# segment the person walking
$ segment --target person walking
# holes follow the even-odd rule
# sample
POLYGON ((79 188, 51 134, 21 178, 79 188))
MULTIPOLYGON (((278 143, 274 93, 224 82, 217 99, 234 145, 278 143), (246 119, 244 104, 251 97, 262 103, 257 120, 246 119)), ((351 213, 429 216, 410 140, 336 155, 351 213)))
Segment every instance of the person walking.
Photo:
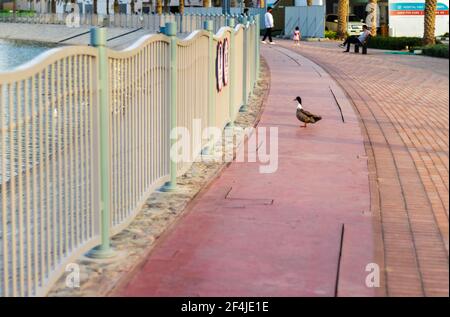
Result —
POLYGON ((266 27, 265 33, 263 38, 262 43, 267 43, 265 38, 269 38, 269 44, 275 44, 272 40, 272 30, 274 26, 274 21, 272 13, 272 7, 268 7, 264 17, 265 23, 265 29, 266 27))
POLYGON ((293 31, 293 36, 294 46, 300 46, 301 34, 300 30, 298 26, 296 26, 294 32, 293 31))

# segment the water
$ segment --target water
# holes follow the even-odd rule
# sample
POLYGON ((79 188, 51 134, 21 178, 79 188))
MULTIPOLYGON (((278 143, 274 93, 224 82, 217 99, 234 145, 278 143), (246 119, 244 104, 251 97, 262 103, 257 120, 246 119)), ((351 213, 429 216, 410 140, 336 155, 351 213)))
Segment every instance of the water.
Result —
MULTIPOLYGON (((13 90, 12 95, 8 97, 9 93, 6 93, 6 86, 0 86, 0 96, 3 96, 3 100, 0 100, 0 106, 4 107, 0 112, 0 124, 5 125, 0 127, 0 140, 2 137, 5 144, 9 144, 11 137, 14 141, 14 147, 6 146, 4 154, 0 149, 0 162, 6 164, 9 168, 4 176, 0 170, 0 184, 5 180, 7 181, 13 175, 18 175, 20 169, 28 168, 30 164, 24 164, 20 168, 17 161, 10 162, 11 152, 18 152, 19 144, 26 144, 27 147, 32 147, 30 140, 25 140, 23 132, 19 133, 17 129, 13 128, 8 131, 1 131, 6 126, 10 124, 9 120, 16 115, 16 102, 20 99, 16 95, 17 93, 13 90), (12 115, 6 106, 9 102, 9 97, 13 99, 14 109, 12 115), (9 165, 14 163, 14 168, 9 165)), ((33 41, 12 40, 0 39, 0 79, 2 75, 2 72, 9 71, 33 59, 42 53, 57 46, 56 44, 33 41)), ((23 117, 25 109, 23 106, 21 109, 23 117)), ((33 123, 37 120, 35 117, 33 123)), ((49 114, 47 117, 51 117, 49 114)))
POLYGON ((13 69, 31 60, 43 52, 57 46, 55 44, 38 42, 32 41, 24 41, 8 40, 0 39, 0 72, 8 71, 13 69))

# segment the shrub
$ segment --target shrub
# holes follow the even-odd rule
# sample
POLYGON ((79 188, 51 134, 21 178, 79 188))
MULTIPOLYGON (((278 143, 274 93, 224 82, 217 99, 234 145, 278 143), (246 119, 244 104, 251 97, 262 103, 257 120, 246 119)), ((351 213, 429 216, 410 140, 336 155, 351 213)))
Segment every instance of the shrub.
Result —
MULTIPOLYGON (((16 16, 19 17, 33 16, 35 15, 35 11, 33 10, 16 10, 16 16)), ((0 10, 0 16, 3 17, 12 17, 14 14, 12 10, 7 10, 4 9, 0 10)))
POLYGON ((407 48, 421 46, 422 44, 422 38, 416 37, 391 37, 378 36, 370 38, 368 45, 369 48, 381 49, 392 50, 403 50, 407 48))
POLYGON ((422 54, 425 55, 429 56, 445 58, 449 58, 449 46, 444 44, 438 44, 434 45, 422 47, 422 54))
POLYGON ((325 38, 333 39, 337 39, 337 32, 328 30, 326 30, 324 34, 325 38))

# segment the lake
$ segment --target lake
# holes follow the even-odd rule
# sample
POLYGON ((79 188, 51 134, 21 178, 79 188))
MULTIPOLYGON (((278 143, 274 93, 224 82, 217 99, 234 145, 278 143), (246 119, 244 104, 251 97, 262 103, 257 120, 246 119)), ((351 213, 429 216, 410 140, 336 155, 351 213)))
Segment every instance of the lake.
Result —
MULTIPOLYGON (((57 46, 56 44, 33 41, 23 41, 0 39, 0 79, 2 75, 1 72, 9 71, 33 59, 42 53, 57 46)), ((9 144, 11 137, 14 141, 21 139, 23 144, 27 144, 27 146, 31 146, 30 140, 25 140, 23 135, 19 136, 17 131, 13 129, 10 131, 2 131, 3 127, 1 125, 7 125, 10 117, 10 114, 7 108, 0 109, 0 116, 4 116, 0 120, 0 141, 3 137, 4 144, 9 144)), ((8 166, 12 149, 17 153, 17 144, 14 144, 14 147, 5 146, 3 154, 0 148, 0 162, 5 161, 8 166)), ((0 185, 4 179, 8 180, 11 174, 17 174, 18 169, 27 167, 24 164, 21 168, 15 161, 15 167, 8 170, 5 175, 2 175, 2 171, 0 171, 0 185)), ((0 86, 0 96, 5 96, 3 100, 0 100, 0 105, 4 105, 6 102, 6 97, 7 95, 5 86, 0 86)))
POLYGON ((31 60, 43 52, 57 46, 55 44, 38 42, 32 41, 24 41, 8 40, 0 39, 0 72, 8 71, 13 69, 18 66, 31 60))

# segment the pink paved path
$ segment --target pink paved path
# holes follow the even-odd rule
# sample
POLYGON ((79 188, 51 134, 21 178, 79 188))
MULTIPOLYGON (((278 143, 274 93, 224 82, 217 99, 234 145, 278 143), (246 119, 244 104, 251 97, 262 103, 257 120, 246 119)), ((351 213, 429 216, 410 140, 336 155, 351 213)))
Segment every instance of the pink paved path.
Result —
POLYGON ((342 53, 336 42, 304 43, 298 48, 293 49, 291 41, 279 41, 279 45, 285 46, 317 62, 342 86, 359 114, 365 137, 366 151, 368 155, 369 177, 371 196, 371 211, 376 219, 377 256, 383 269, 382 280, 383 290, 387 296, 449 296, 449 115, 449 59, 386 54, 382 51, 369 49, 368 55, 342 53))
POLYGON ((144 264, 116 294, 124 296, 316 296, 375 295, 374 291, 365 286, 365 265, 376 261, 370 202, 367 161, 361 132, 356 114, 340 89, 322 69, 294 52, 278 47, 265 47, 261 50, 271 69, 271 89, 259 127, 277 127, 279 135, 279 166, 275 174, 261 174, 257 163, 232 163, 217 180, 191 203, 188 211, 169 232, 162 237, 144 264), (296 104, 291 99, 300 94, 306 109, 324 116, 322 122, 301 129, 295 115, 296 104), (345 120, 343 124, 333 91, 342 109, 345 120))

